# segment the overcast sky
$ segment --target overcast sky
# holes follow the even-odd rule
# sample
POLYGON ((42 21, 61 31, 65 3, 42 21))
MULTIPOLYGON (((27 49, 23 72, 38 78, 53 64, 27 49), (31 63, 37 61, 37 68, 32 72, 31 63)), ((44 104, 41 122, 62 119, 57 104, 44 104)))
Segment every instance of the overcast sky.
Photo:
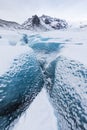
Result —
POLYGON ((21 23, 23 22, 28 18, 35 14, 39 15, 39 16, 43 14, 48 15, 55 17, 61 18, 72 21, 80 21, 87 20, 87 0, 0 0, 0 19, 10 20, 15 21, 21 23))

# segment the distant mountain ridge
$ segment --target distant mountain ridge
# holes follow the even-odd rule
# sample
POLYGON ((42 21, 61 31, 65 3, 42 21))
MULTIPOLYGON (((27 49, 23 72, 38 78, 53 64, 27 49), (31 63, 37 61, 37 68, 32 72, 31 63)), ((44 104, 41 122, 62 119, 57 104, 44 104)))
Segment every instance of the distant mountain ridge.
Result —
POLYGON ((10 28, 17 29, 21 29, 23 27, 21 25, 15 22, 9 21, 4 20, 0 19, 0 27, 3 28, 10 28))
POLYGON ((40 17, 37 16, 37 15, 33 15, 35 16, 32 16, 32 18, 28 18, 28 20, 27 20, 21 25, 18 23, 10 21, 8 21, 0 19, 0 28, 15 29, 22 29, 29 30, 33 31, 33 30, 37 31, 40 30, 45 31, 54 30, 67 29, 68 25, 68 23, 64 20, 58 18, 54 18, 49 16, 43 15, 40 17))
POLYGON ((38 30, 39 29, 44 31, 49 30, 53 30, 66 29, 68 27, 68 23, 64 20, 56 18, 51 17, 49 16, 43 15, 40 17, 37 16, 37 15, 33 15, 35 16, 32 16, 32 18, 30 18, 21 25, 26 29, 32 30, 35 29, 33 30, 38 30))

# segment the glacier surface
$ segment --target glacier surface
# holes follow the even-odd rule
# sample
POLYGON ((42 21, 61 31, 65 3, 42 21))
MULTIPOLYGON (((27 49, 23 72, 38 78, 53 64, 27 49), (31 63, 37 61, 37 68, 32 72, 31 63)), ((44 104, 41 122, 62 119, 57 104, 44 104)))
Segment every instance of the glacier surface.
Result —
POLYGON ((4 30, 0 32, 0 79, 0 126, 1 130, 9 129, 14 130, 25 130, 23 129, 42 130, 46 129, 49 130, 87 130, 87 102, 86 104, 87 96, 87 60, 86 62, 87 56, 87 39, 86 34, 87 30, 76 30, 58 31, 44 32, 38 34, 34 32, 23 31, 8 31, 8 34, 4 30))

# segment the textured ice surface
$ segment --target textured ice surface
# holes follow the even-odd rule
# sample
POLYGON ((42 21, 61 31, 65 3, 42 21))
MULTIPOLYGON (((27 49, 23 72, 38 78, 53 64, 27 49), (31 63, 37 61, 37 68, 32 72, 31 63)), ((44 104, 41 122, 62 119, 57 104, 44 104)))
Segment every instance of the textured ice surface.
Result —
POLYGON ((27 130, 31 129, 32 130, 44 130, 42 129, 51 130, 57 130, 55 129, 62 130, 87 130, 87 102, 86 104, 87 98, 87 70, 85 66, 87 63, 87 30, 77 30, 55 31, 38 34, 27 31, 12 31, 0 30, 0 34, 1 38, 0 39, 0 81, 1 85, 0 92, 0 111, 2 115, 0 117, 0 124, 1 130, 5 130, 4 127, 9 126, 12 121, 14 122, 11 125, 15 125, 14 130, 26 129, 27 130), (31 105, 29 104, 32 100, 38 93, 41 89, 43 85, 43 80, 44 78, 46 89, 49 95, 47 96, 45 91, 40 93, 35 99, 31 105), (53 107, 55 111, 55 115, 51 108, 53 107), (15 117, 21 117, 17 119, 14 123, 15 117), (56 58, 60 55, 65 57, 56 58), (35 74, 35 80, 32 78, 35 74), (44 77, 42 80, 42 72, 44 77), (49 100, 52 104, 52 106, 50 105, 49 100), (56 120, 57 119, 58 123, 56 125, 56 120), (30 46, 33 49, 29 49, 30 46), (25 108, 27 110, 25 113, 25 108), (55 120, 55 116, 56 114, 56 119, 55 120), (48 101, 48 97, 50 97, 48 101), (26 106, 30 105, 30 107, 26 106))
POLYGON ((86 104, 87 98, 87 68, 83 67, 85 66, 78 62, 73 61, 75 60, 70 60, 66 58, 62 57, 58 57, 56 60, 51 63, 46 73, 48 76, 48 80, 50 77, 51 81, 51 84, 49 81, 47 85, 47 90, 48 90, 50 95, 51 101, 55 110, 57 119, 58 119, 58 126, 59 130, 86 130, 87 128, 87 102, 86 104))
MULTIPOLYGON (((0 75, 0 129, 3 130, 19 115, 20 115, 32 101, 36 96, 43 86, 43 78, 41 70, 38 62, 34 54, 30 49, 28 52, 27 48, 23 49, 22 51, 22 47, 20 47, 21 53, 17 52, 20 54, 17 56, 13 56, 13 61, 10 65, 8 69, 4 73, 0 75), (26 52, 25 50, 26 49, 26 52)), ((9 53, 12 54, 13 54, 13 52, 9 53)), ((15 47, 14 49, 16 49, 15 47)), ((16 50, 15 51, 16 53, 16 50)))

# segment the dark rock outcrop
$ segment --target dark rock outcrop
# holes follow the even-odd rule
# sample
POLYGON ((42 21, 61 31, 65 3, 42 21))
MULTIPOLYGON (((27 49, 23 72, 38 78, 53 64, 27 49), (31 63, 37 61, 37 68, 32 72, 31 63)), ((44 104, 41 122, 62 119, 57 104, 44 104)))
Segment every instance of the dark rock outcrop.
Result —
POLYGON ((38 16, 36 15, 35 14, 32 18, 32 25, 35 26, 35 25, 38 26, 40 25, 40 20, 38 16))

